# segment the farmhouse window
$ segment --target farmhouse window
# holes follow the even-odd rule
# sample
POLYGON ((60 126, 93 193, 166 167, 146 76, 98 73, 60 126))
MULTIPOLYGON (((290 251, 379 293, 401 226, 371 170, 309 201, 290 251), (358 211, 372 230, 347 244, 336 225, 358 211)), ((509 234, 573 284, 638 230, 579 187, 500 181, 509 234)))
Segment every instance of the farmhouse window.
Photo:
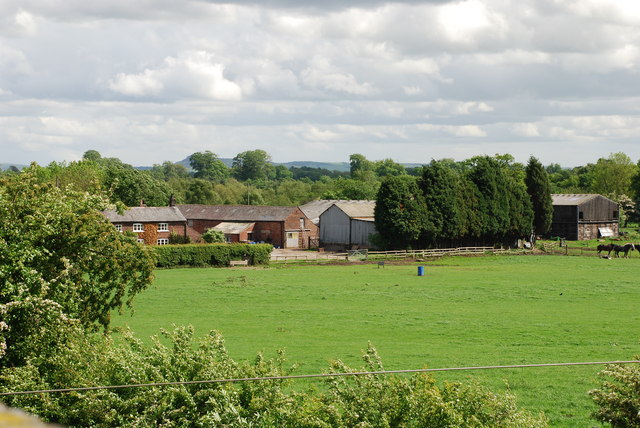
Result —
POLYGON ((159 223, 158 226, 158 231, 160 232, 164 232, 169 231, 169 227, 168 223, 159 223))
POLYGON ((143 244, 145 243, 144 239, 140 238, 139 239, 138 237, 137 242, 143 244))
POLYGON ((157 240, 157 244, 160 245, 168 245, 169 243, 169 239, 165 238, 160 238, 157 240))
POLYGON ((118 232, 122 232, 123 231, 122 224, 116 224, 114 225, 116 229, 118 232))
POLYGON ((144 232, 144 224, 140 223, 134 223, 133 226, 133 231, 136 232, 144 232))

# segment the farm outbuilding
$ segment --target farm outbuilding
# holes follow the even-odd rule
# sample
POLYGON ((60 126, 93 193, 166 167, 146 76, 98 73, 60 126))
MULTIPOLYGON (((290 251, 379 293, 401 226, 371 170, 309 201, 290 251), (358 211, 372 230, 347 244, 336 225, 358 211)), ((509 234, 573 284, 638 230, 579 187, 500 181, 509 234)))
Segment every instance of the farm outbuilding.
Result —
POLYGON ((370 240, 370 236, 376 232, 374 220, 374 215, 375 201, 367 200, 354 200, 352 201, 340 201, 333 204, 321 214, 319 218, 320 232, 320 245, 325 248, 330 249, 349 249, 372 248, 373 246, 370 240))
POLYGON ((317 242, 318 229, 298 207, 292 206, 219 205, 176 205, 187 220, 188 230, 192 241, 198 242, 201 236, 207 229, 212 228, 223 231, 228 242, 267 242, 278 248, 308 248, 317 242))
POLYGON ((617 236, 619 232, 619 204, 599 194, 553 194, 553 217, 550 235, 564 238, 570 240, 588 240, 611 236, 617 236))

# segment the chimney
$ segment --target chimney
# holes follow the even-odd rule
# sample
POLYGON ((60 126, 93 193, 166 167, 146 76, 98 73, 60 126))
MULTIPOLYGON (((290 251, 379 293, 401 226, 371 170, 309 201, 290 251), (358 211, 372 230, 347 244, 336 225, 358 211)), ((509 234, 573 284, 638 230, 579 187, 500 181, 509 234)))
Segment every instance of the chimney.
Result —
POLYGON ((141 199, 140 202, 140 207, 146 207, 147 205, 145 203, 144 199, 141 199))
POLYGON ((169 203, 169 207, 174 207, 176 204, 176 202, 174 194, 171 194, 170 196, 169 203))

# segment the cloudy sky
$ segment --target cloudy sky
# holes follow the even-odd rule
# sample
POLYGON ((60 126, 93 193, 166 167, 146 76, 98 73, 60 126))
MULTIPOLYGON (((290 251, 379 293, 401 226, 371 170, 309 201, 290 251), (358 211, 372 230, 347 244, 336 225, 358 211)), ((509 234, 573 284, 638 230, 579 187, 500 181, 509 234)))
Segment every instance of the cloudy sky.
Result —
POLYGON ((369 0, 236 0, 1 0, 0 15, 0 164, 78 160, 89 148, 138 166, 180 160, 195 152, 209 150, 225 158, 246 150, 264 149, 278 162, 301 160, 345 162, 351 153, 361 153, 373 160, 391 158, 399 162, 423 162, 443 158, 463 159, 480 154, 510 153, 523 163, 533 154, 545 164, 582 165, 615 152, 625 152, 635 162, 640 159, 640 2, 633 0, 413 0, 393 2, 369 0))

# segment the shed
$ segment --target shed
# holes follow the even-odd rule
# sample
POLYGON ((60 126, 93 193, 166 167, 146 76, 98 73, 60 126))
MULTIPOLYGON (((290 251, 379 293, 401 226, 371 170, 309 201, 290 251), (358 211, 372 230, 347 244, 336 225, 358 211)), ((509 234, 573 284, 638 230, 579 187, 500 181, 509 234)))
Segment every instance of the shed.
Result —
POLYGON ((552 194, 553 206, 553 217, 550 235, 562 237, 571 240, 588 240, 611 236, 617 236, 619 232, 619 205, 614 201, 598 194, 552 194))
POLYGON ((340 201, 333 204, 319 216, 320 234, 320 246, 331 249, 348 249, 371 248, 374 246, 370 241, 370 236, 376 232, 374 220, 374 215, 375 201, 367 200, 356 200, 352 201, 340 201))
POLYGON ((227 222, 222 222, 212 228, 225 234, 225 241, 229 243, 243 242, 247 242, 250 240, 249 238, 253 231, 255 223, 251 223, 227 222))

